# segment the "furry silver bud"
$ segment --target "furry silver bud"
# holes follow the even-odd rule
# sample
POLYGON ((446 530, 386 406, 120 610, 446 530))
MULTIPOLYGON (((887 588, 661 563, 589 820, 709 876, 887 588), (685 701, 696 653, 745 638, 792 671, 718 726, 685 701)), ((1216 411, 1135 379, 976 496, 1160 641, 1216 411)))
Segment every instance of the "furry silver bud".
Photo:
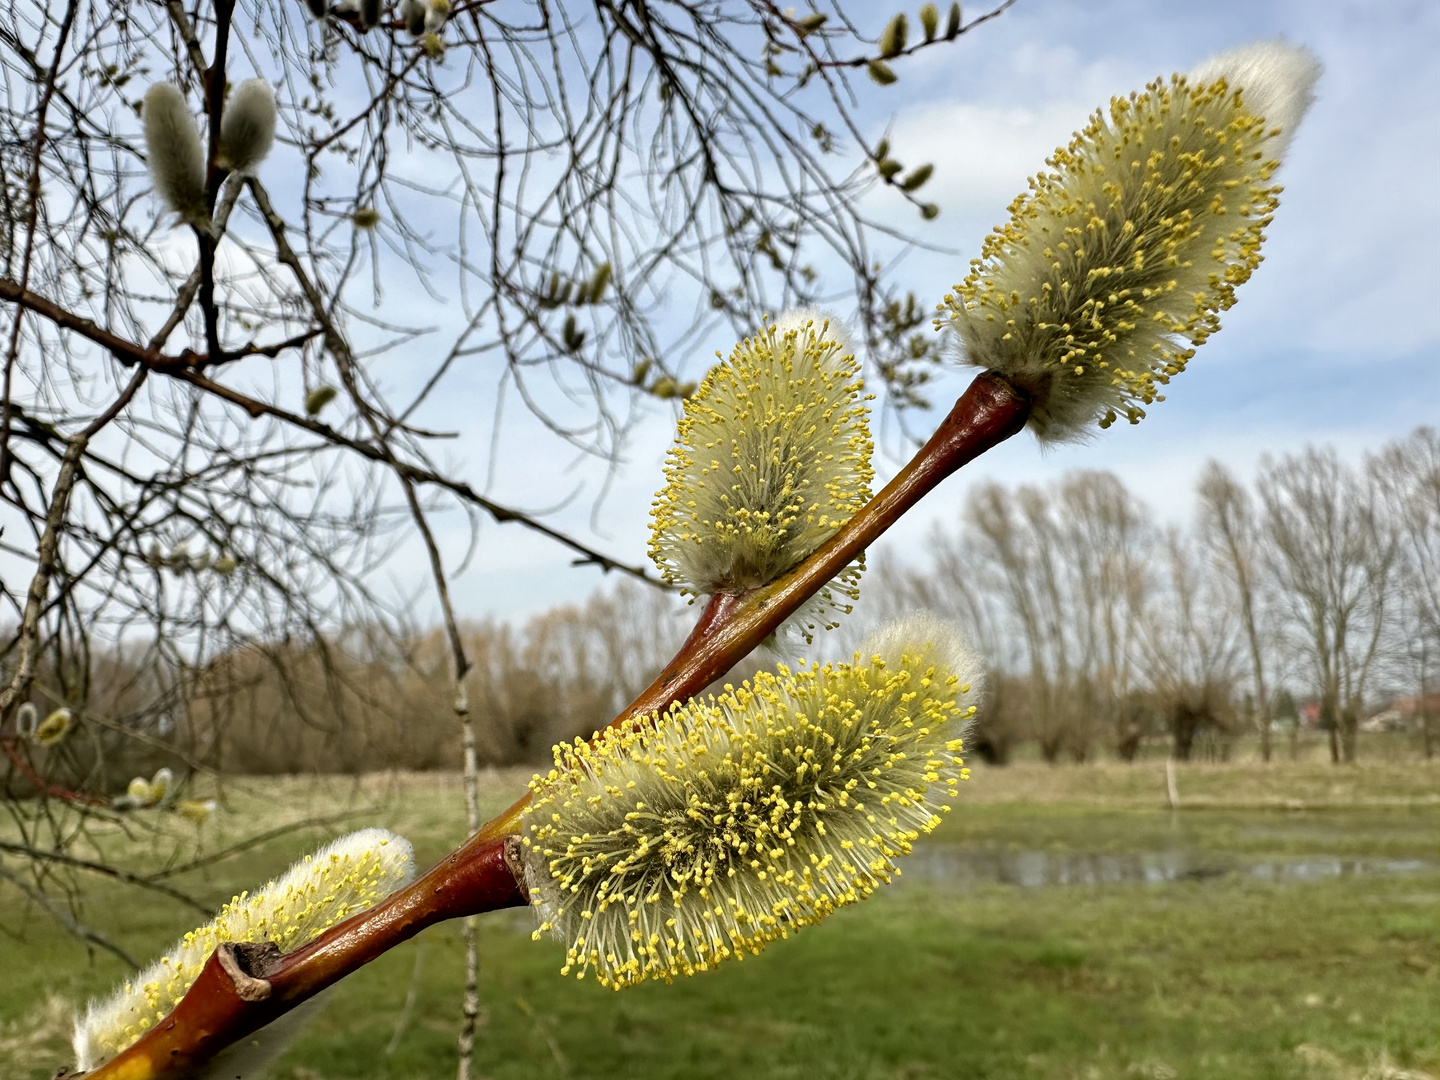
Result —
POLYGON ((235 172, 252 173, 268 154, 273 144, 276 126, 276 108, 273 90, 264 79, 256 78, 241 82, 225 105, 221 123, 219 162, 235 172))
POLYGON ((151 173, 155 192, 168 208, 177 212, 185 220, 194 224, 208 223, 209 215, 206 200, 206 164, 198 130, 183 91, 173 83, 159 83, 150 87, 144 98, 143 120, 151 173))

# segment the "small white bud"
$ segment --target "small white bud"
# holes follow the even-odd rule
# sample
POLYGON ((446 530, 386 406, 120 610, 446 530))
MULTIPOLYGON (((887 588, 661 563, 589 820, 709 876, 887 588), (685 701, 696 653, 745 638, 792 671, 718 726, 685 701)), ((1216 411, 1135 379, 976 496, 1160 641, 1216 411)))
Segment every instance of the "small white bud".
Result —
POLYGON ((138 807, 147 807, 153 804, 156 800, 153 793, 151 782, 142 777, 136 776, 130 781, 127 787, 126 796, 131 806, 138 807))
POLYGON ((217 801, 213 799, 203 800, 190 799, 178 802, 173 809, 176 814, 198 825, 203 824, 215 811, 217 807, 217 801))
POLYGON ((38 722, 38 711, 33 703, 27 701, 20 705, 16 714, 16 733, 20 738, 29 739, 34 737, 38 722))
POLYGON ((328 385, 321 385, 310 391, 305 397, 305 410, 308 416, 316 416, 336 397, 338 392, 335 387, 328 385))
POLYGON ((221 126, 219 163, 235 172, 252 173, 268 154, 273 144, 276 126, 276 108, 273 90, 265 80, 257 78, 244 81, 235 90, 225 105, 221 126))
POLYGON ((174 779, 172 770, 167 767, 160 767, 150 781, 150 790, 153 803, 163 803, 171 793, 174 779))

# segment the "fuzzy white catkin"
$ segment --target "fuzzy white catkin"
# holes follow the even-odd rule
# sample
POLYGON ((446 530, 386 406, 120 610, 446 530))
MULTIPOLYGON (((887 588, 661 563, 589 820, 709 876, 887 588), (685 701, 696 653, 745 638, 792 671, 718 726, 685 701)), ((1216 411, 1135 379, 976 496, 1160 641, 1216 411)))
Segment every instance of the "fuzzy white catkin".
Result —
POLYGON ((776 318, 773 325, 778 336, 783 337, 793 332, 800 332, 810 328, 815 334, 818 343, 833 342, 839 345, 839 349, 830 352, 826 359, 838 363, 842 358, 856 355, 852 336, 846 323, 832 312, 811 307, 786 310, 776 318))
POLYGON ((1253 43, 1218 54, 1203 62, 1189 74, 1189 81, 1195 84, 1212 83, 1223 77, 1229 86, 1240 90, 1245 108, 1278 131, 1267 147, 1267 151, 1278 157, 1287 151, 1296 128, 1314 101, 1314 86, 1322 71, 1322 65, 1311 51, 1280 40, 1253 43))
POLYGON ((182 89, 171 83, 159 83, 150 87, 145 96, 143 114, 149 168, 156 193, 168 208, 179 213, 183 220, 196 224, 207 222, 205 156, 194 117, 182 89))
POLYGON ((220 141, 220 163, 235 172, 251 174, 268 154, 273 144, 276 127, 276 107, 274 93, 266 79, 254 78, 242 82, 232 93, 223 110, 220 141))
MULTIPOLYGON (((108 998, 93 1002, 75 1024, 73 1044, 79 1072, 90 1071, 126 1049, 169 1013, 189 989, 218 944, 225 942, 272 942, 286 953, 308 942, 334 924, 369 907, 409 880, 413 871, 413 853, 409 842, 383 829, 365 829, 339 839, 290 868, 285 874, 253 893, 240 893, 211 922, 184 936, 162 958, 134 976, 108 998)), ((270 1026, 245 1041, 236 1053, 246 1068, 256 1069, 255 1060, 272 1058, 299 1026, 291 1022, 270 1026)), ((249 1076, 247 1072, 216 1072, 211 1069, 201 1077, 249 1076)))

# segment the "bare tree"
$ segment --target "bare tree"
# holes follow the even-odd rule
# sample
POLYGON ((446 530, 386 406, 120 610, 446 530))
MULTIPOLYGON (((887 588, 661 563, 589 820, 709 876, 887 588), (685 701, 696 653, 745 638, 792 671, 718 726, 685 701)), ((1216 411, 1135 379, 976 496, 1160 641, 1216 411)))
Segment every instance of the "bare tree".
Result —
POLYGON ((1339 460, 1333 450, 1310 449, 1296 456, 1264 460, 1257 482, 1266 544, 1265 567, 1278 597, 1289 648, 1301 659, 1319 691, 1321 724, 1329 731, 1332 761, 1354 761, 1358 722, 1392 611, 1390 601, 1398 544, 1380 511, 1378 495, 1339 460))
POLYGON ((1440 434, 1433 428, 1423 426, 1404 439, 1389 444, 1367 461, 1367 478, 1379 494, 1384 514, 1397 539, 1394 635, 1393 653, 1406 670, 1407 681, 1416 688, 1426 756, 1434 755, 1440 696, 1440 434))
POLYGON ((1154 546, 1153 529, 1148 512, 1113 473, 1092 471, 1068 474, 1057 490, 1057 511, 1060 515, 1062 555, 1072 595, 1067 623, 1076 635, 1084 688, 1096 721, 1110 732, 1117 756, 1129 761, 1137 754, 1144 731, 1130 703, 1137 684, 1135 662, 1137 633, 1152 585, 1150 567, 1154 546))
POLYGON ((984 485, 971 493, 964 518, 964 539, 955 547, 936 540, 935 576, 943 582, 941 593, 992 629, 995 663, 1026 674, 1027 714, 1044 758, 1054 761, 1064 753, 1083 759, 1097 727, 1111 732, 1118 755, 1129 758, 1137 751, 1142 733, 1126 703, 1135 685, 1133 635, 1147 587, 1149 528, 1146 513, 1112 474, 1083 472, 1067 475, 1052 492, 1024 485, 1012 494, 997 485, 984 485))
POLYGON ((1202 542, 1227 586, 1224 596, 1236 615, 1245 635, 1251 679, 1250 719, 1259 734, 1262 759, 1268 763, 1272 757, 1270 687, 1267 678, 1268 629, 1263 622, 1266 613, 1259 559, 1261 538, 1251 498, 1242 485, 1218 462, 1209 462, 1198 484, 1197 524, 1202 542))
POLYGON ((1137 635, 1150 687, 1169 718, 1173 755, 1180 760, 1190 760, 1197 736, 1219 734, 1227 730, 1238 651, 1233 617, 1219 595, 1221 584, 1214 569, 1182 532, 1173 528, 1167 532, 1163 555, 1165 570, 1162 588, 1142 616, 1143 632, 1137 635))

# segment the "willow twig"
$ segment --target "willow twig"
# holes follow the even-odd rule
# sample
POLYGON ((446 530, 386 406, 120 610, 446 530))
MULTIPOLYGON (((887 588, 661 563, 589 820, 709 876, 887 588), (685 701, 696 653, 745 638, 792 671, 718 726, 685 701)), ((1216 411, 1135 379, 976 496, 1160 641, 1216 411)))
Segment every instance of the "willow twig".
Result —
MULTIPOLYGON (((528 796, 488 823, 436 868, 375 907, 333 928, 310 945, 285 956, 216 953, 175 1011, 124 1053, 90 1075, 89 1080, 181 1080, 190 1069, 431 924, 526 902, 518 868, 516 831, 528 796)), ((660 711, 691 696, 746 656, 798 608, 951 473, 1022 429, 1031 409, 1030 399, 999 376, 988 371, 975 379, 928 442, 888 485, 803 563, 772 584, 743 593, 721 593, 712 598, 679 653, 656 681, 611 723, 620 724, 660 711)))

